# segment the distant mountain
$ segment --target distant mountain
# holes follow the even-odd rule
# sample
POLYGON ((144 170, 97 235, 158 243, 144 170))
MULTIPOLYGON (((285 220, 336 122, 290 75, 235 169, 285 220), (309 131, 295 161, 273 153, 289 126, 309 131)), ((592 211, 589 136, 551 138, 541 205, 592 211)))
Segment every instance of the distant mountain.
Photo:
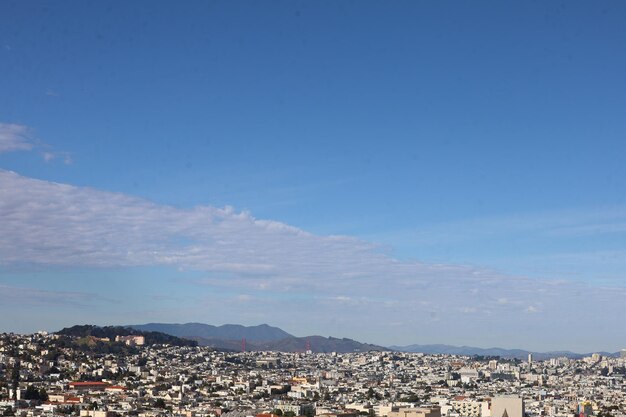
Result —
MULTIPOLYGON (((472 356, 476 355, 485 356, 498 356, 504 358, 515 358, 524 360, 528 360, 528 354, 532 353, 534 360, 543 360, 558 357, 566 357, 576 359, 591 355, 591 353, 583 354, 567 351, 534 352, 520 349, 486 348, 481 348, 465 346, 455 346, 440 344, 436 344, 422 345, 414 344, 406 346, 390 346, 391 350, 402 352, 410 352, 430 354, 439 354, 462 355, 472 356)), ((613 357, 618 356, 618 353, 604 352, 598 352, 600 355, 613 357)))
POLYGON ((275 341, 295 337, 279 328, 263 324, 255 326, 247 326, 228 324, 220 326, 216 326, 199 323, 174 324, 158 323, 150 323, 141 325, 130 325, 131 328, 143 331, 155 331, 164 333, 179 337, 191 339, 207 339, 238 340, 241 346, 241 339, 245 338, 248 341, 275 341))
POLYGON ((143 331, 121 326, 106 326, 102 327, 93 325, 75 325, 75 326, 64 328, 55 334, 66 336, 81 337, 108 338, 112 341, 115 341, 116 336, 127 336, 129 335, 144 336, 146 345, 159 344, 167 344, 177 346, 195 346, 197 342, 161 332, 153 331, 143 331))
POLYGON ((312 351, 318 353, 328 353, 332 352, 343 353, 357 352, 378 351, 386 351, 390 350, 384 347, 366 343, 362 343, 348 338, 340 338, 317 336, 309 336, 282 340, 273 344, 271 343, 261 345, 259 350, 274 350, 290 352, 296 352, 304 350, 303 347, 309 346, 312 351))
POLYGON ((345 353, 349 352, 379 350, 384 351, 389 349, 379 346, 360 342, 345 338, 324 337, 320 336, 296 337, 278 328, 264 324, 256 326, 245 326, 228 324, 219 326, 197 323, 175 324, 151 323, 140 325, 130 325, 131 328, 144 331, 156 331, 196 341, 200 346, 208 346, 223 350, 242 351, 242 339, 246 338, 246 351, 262 351, 303 352, 310 346, 311 350, 316 353, 331 352, 345 353))
MULTIPOLYGON (((256 341, 250 342, 246 339, 246 351, 268 351, 291 352, 305 352, 308 348, 315 353, 329 353, 333 352, 342 353, 376 351, 388 351, 389 349, 384 347, 360 342, 345 338, 339 338, 318 336, 300 337, 292 337, 294 336, 280 340, 270 341, 256 341)), ((242 347, 242 340, 228 340, 212 338, 193 338, 202 346, 209 346, 219 349, 241 351, 242 347)))

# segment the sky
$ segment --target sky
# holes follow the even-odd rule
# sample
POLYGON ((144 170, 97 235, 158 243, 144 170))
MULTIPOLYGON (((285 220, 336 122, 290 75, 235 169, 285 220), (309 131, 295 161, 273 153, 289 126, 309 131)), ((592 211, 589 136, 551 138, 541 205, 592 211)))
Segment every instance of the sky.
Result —
POLYGON ((626 4, 620 1, 429 2, 425 1, 70 1, 28 1, 0 1, 0 332, 52 331, 76 324, 137 324, 146 322, 275 325, 293 334, 344 337, 388 346, 431 343, 540 350, 615 351, 626 346, 623 334, 626 309, 626 72, 626 4))

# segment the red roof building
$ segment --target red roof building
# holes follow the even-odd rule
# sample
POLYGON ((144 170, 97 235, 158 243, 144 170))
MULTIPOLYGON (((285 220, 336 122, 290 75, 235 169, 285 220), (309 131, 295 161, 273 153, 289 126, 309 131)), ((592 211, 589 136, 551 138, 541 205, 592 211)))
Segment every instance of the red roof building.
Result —
POLYGON ((72 390, 87 391, 92 391, 97 390, 101 391, 110 386, 107 383, 98 381, 87 381, 85 382, 70 382, 68 387, 72 390))

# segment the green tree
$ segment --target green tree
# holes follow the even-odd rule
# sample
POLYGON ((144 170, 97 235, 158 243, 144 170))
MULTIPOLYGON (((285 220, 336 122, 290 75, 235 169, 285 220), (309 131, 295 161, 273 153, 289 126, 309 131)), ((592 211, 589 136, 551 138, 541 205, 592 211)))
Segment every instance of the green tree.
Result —
POLYGON ((16 361, 11 370, 11 386, 13 390, 13 396, 12 400, 16 401, 17 399, 17 391, 19 387, 20 373, 21 364, 19 360, 16 360, 16 361))
POLYGON ((410 393, 409 395, 400 399, 400 401, 404 402, 417 403, 420 401, 418 396, 414 393, 410 393))
POLYGON ((32 385, 29 385, 26 390, 24 398, 27 400, 44 401, 48 400, 48 396, 45 390, 46 389, 38 389, 32 385))

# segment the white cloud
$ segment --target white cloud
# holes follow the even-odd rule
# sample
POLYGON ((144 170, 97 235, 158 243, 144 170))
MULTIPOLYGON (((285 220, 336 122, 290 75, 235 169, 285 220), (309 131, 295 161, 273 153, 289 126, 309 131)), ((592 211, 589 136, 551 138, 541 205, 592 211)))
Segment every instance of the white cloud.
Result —
POLYGON ((539 311, 540 310, 536 307, 532 305, 529 305, 525 310, 526 313, 538 313, 539 311))
POLYGON ((69 152, 50 150, 50 146, 35 138, 33 129, 24 125, 16 124, 0 123, 0 154, 19 151, 29 151, 38 150, 41 156, 46 163, 58 159, 62 160, 64 164, 69 165, 73 163, 72 157, 69 152))
MULTIPOLYGON (((71 267, 170 266, 175 269, 202 271, 204 278, 187 281, 203 292, 202 288, 222 287, 225 293, 242 295, 237 299, 244 302, 249 297, 275 299, 286 309, 300 312, 302 303, 314 303, 319 318, 351 328, 362 326, 365 332, 369 327, 410 317, 420 331, 442 332, 435 322, 454 329, 457 335, 474 334, 483 330, 486 321, 494 327, 532 321, 541 306, 541 317, 551 317, 545 324, 567 330, 574 322, 593 326, 593 319, 607 323, 623 315, 623 298, 626 292, 622 287, 601 287, 573 281, 547 281, 507 275, 479 267, 400 261, 383 252, 375 244, 346 236, 319 236, 280 222, 256 219, 250 213, 208 206, 184 209, 158 204, 131 196, 27 178, 12 172, 0 170, 0 266, 32 264, 71 267), (459 318, 479 310, 464 307, 470 301, 481 306, 480 322, 464 321, 459 318)), ((232 308, 224 304, 224 315, 232 308)))
POLYGON ((71 155, 67 152, 54 152, 48 151, 42 153, 42 156, 45 162, 50 162, 56 159, 62 159, 64 164, 68 165, 72 164, 73 161, 71 155))
MULTIPOLYGON (((12 172, 0 170, 0 237, 0 264, 31 263, 54 265, 114 267, 119 266, 166 265, 182 268, 205 271, 210 274, 199 282, 211 285, 248 286, 267 291, 307 291, 333 288, 332 296, 357 298, 361 296, 396 299, 388 296, 391 288, 426 294, 435 289, 465 295, 479 288, 478 293, 497 301, 498 305, 510 304, 522 294, 537 295, 537 281, 507 276, 475 267, 398 261, 383 252, 374 244, 346 236, 318 236, 280 222, 256 219, 250 213, 208 206, 183 209, 157 204, 131 196, 27 178, 12 172), (508 294, 513 283, 517 292, 508 294)), ((542 284, 542 290, 551 291, 555 287, 542 284)))
POLYGON ((32 130, 26 126, 17 124, 0 123, 0 153, 4 153, 18 151, 29 151, 33 149, 34 145, 32 133, 32 130))

